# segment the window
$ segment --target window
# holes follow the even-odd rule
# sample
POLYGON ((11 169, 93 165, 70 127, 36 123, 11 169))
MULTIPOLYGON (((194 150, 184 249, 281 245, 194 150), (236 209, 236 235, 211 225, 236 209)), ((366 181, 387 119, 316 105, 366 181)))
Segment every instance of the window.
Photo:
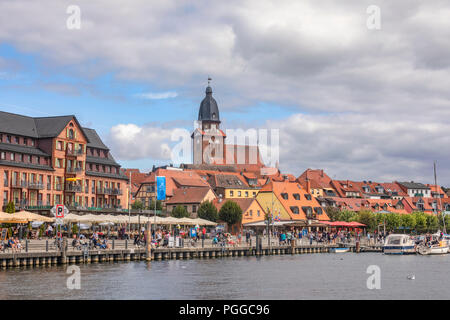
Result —
POLYGON ((248 191, 245 191, 245 197, 248 197, 249 195, 248 191))
POLYGON ((297 214, 299 214, 299 210, 298 206, 291 206, 290 208, 292 212, 292 213, 297 214))
POLYGON ((315 207, 314 210, 316 214, 321 215, 323 212, 322 208, 318 207, 315 207))
POLYGON ((11 136, 9 135, 7 135, 7 142, 10 143, 11 143, 11 136))
POLYGON ((13 161, 14 161, 14 153, 11 153, 10 156, 10 160, 13 161))
POLYGON ((260 217, 260 210, 257 210, 257 216, 260 217))
POLYGON ((283 199, 288 200, 288 193, 281 193, 281 195, 283 199))
POLYGON ((231 198, 234 194, 234 191, 232 190, 230 190, 230 196, 231 198))
POLYGON ((28 163, 32 163, 32 159, 31 155, 28 155, 27 157, 27 161, 28 163))
POLYGON ((63 150, 63 142, 61 141, 57 141, 57 147, 56 145, 57 150, 63 150))
POLYGON ((74 139, 74 131, 75 130, 71 129, 69 131, 69 139, 74 139))
POLYGON ((241 197, 241 191, 238 191, 238 197, 241 197))
POLYGON ((305 194, 305 198, 308 200, 311 200, 312 199, 310 194, 305 194))
POLYGON ((6 158, 6 153, 5 152, 1 152, 0 157, 1 160, 5 160, 6 158))
POLYGON ((23 142, 26 146, 28 143, 28 142, 27 138, 23 138, 23 142))
POLYGON ((197 207, 198 206, 194 205, 192 207, 192 212, 196 213, 195 212, 197 211, 197 207))
POLYGON ((34 146, 35 144, 34 140, 31 140, 31 146, 34 146))
POLYGON ((300 194, 296 193, 294 193, 293 196, 295 200, 300 200, 300 194))
POLYGON ((19 144, 19 140, 20 142, 19 137, 15 136, 15 143, 18 144, 19 144))

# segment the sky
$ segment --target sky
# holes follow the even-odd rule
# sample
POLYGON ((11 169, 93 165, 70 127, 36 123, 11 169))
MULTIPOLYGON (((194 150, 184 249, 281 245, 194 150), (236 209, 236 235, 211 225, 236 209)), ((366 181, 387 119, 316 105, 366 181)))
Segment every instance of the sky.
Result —
POLYGON ((125 2, 106 0, 46 1, 1 0, 0 5, 0 110, 33 116, 76 115, 83 126, 96 129, 121 166, 150 170, 152 166, 170 163, 171 135, 175 129, 192 130, 209 76, 224 128, 278 129, 280 142, 280 170, 299 176, 306 168, 322 168, 334 179, 433 182, 433 162, 437 161, 438 183, 450 186, 450 89, 450 2, 446 0, 341 0, 305 0, 173 1, 130 0, 125 2), (72 5, 79 7, 79 15, 73 10, 72 5))

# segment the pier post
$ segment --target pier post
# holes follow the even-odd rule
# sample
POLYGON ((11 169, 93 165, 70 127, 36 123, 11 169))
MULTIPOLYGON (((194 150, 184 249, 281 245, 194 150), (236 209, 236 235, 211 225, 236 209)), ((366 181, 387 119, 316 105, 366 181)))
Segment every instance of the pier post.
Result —
POLYGON ((291 239, 291 254, 295 254, 295 247, 296 243, 294 242, 296 242, 295 238, 293 239, 291 239))
POLYGON ((150 221, 147 222, 146 239, 147 239, 146 244, 146 261, 151 261, 151 232, 150 227, 151 229, 150 221))

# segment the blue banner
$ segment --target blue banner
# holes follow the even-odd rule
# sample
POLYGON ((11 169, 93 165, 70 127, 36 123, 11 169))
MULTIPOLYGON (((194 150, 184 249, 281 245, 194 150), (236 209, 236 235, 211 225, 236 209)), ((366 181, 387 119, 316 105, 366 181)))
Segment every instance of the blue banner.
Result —
POLYGON ((166 198, 166 180, 165 176, 158 176, 156 177, 157 193, 157 200, 165 200, 166 198))

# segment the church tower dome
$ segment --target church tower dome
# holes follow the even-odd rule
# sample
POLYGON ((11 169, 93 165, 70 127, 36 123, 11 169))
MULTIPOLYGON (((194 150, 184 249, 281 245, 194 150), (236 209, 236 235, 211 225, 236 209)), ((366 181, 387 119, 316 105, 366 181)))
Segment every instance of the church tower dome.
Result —
POLYGON ((199 111, 198 120, 204 122, 211 122, 220 123, 220 119, 218 106, 216 100, 213 98, 212 93, 212 89, 209 85, 206 89, 206 94, 205 98, 201 102, 199 111))

